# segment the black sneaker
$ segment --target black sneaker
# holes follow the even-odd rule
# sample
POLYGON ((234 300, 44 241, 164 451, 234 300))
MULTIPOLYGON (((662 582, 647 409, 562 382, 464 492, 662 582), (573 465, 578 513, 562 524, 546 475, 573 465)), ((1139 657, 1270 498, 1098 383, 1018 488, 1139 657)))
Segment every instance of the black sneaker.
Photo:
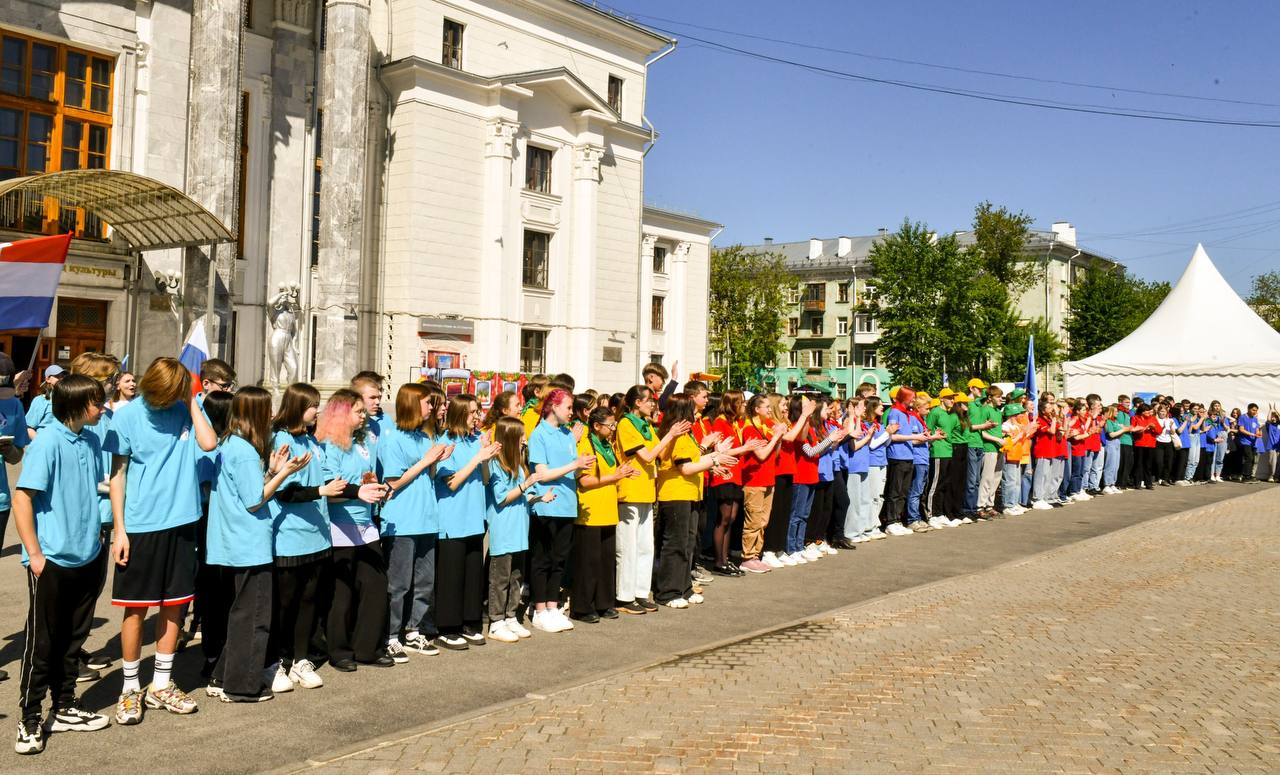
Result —
POLYGON ((646 599, 637 601, 646 611, 651 613, 659 611, 660 605, 650 600, 646 599))
MULTIPOLYGON (((372 661, 359 661, 359 664, 369 667, 387 668, 394 667, 396 663, 389 655, 383 653, 378 655, 372 661)), ((356 662, 352 660, 351 669, 345 672, 355 671, 356 667, 356 662)), ((342 669, 335 663, 334 667, 338 669, 342 669)))
POLYGON ((109 720, 107 716, 90 712, 82 709, 76 704, 72 704, 67 707, 56 710, 50 717, 49 732, 94 731, 102 729, 109 725, 109 720))
MULTIPOLYGON (((331 661, 331 666, 336 670, 342 672, 355 672, 358 668, 356 660, 348 658, 331 661)), ((385 658, 393 665, 396 663, 390 657, 383 654, 378 658, 385 658)))
POLYGON ((223 693, 218 697, 221 701, 229 703, 258 703, 268 701, 274 699, 274 694, 270 687, 263 687, 258 693, 248 695, 223 693))
POLYGON ((110 668, 114 661, 103 653, 91 655, 82 649, 79 655, 81 664, 91 669, 100 671, 110 668))
POLYGON ((40 717, 36 716, 19 722, 17 730, 17 735, 15 745, 15 751, 19 754, 29 755, 43 752, 45 745, 45 736, 40 717))
POLYGON ((469 645, 468 641, 460 635, 446 635, 442 634, 436 639, 436 643, 441 647, 451 650, 459 651, 468 649, 469 645))
POLYGON ((4 681, 9 679, 9 675, 6 670, 0 669, 0 681, 4 681))
POLYGON ((615 619, 619 618, 619 613, 617 609, 611 607, 597 612, 601 618, 610 619, 615 619))
POLYGON ((462 638, 466 640, 469 645, 476 646, 482 646, 486 644, 486 639, 483 633, 478 632, 468 627, 464 627, 462 634, 462 638))
POLYGON ((620 613, 634 615, 644 615, 648 610, 638 602, 633 600, 629 602, 625 602, 618 601, 615 607, 616 611, 620 613))
POLYGON ((589 613, 581 614, 575 613, 571 614, 571 618, 575 620, 593 624, 600 622, 600 616, 594 612, 587 612, 589 613))
POLYGON ((91 682, 98 680, 101 676, 99 671, 91 668, 82 663, 79 663, 79 671, 76 680, 77 683, 91 682))

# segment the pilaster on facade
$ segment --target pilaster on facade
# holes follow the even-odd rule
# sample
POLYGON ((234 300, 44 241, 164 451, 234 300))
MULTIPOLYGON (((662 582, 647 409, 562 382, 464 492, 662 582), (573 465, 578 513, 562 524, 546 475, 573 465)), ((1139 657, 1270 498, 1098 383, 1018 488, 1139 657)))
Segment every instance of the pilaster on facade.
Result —
POLYGON ((513 161, 515 156, 516 138, 521 128, 519 122, 502 118, 494 118, 487 121, 485 127, 485 137, 484 154, 486 158, 503 158, 509 163, 513 161))
POLYGON ((649 362, 653 349, 653 337, 652 300, 654 288, 653 275, 653 265, 655 249, 657 245, 657 236, 650 234, 644 234, 641 241, 640 261, 638 282, 639 288, 638 310, 639 322, 637 336, 637 370, 642 369, 645 364, 649 362))
POLYGON ((577 145, 573 150, 572 241, 573 261, 570 279, 570 294, 565 307, 570 328, 568 339, 572 344, 568 353, 571 373, 588 375, 592 374, 595 312, 593 300, 597 268, 597 236, 600 165, 604 152, 603 146, 591 144, 577 145))
POLYGON ((475 342, 478 352, 487 354, 487 364, 500 369, 515 368, 518 357, 518 326, 505 322, 503 311, 519 309, 520 300, 520 250, 519 221, 512 217, 518 207, 514 190, 514 163, 521 124, 504 118, 494 118, 485 123, 482 245, 479 277, 481 289, 479 301, 480 314, 475 326, 475 342))

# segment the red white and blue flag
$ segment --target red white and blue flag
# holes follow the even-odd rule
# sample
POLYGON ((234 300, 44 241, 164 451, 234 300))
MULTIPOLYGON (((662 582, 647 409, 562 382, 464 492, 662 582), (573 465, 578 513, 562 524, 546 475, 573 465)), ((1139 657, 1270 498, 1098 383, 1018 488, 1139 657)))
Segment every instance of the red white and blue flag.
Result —
POLYGON ((0 243, 0 330, 47 327, 71 238, 71 234, 29 239, 11 243, 0 243))
MULTIPOLYGON (((179 360, 196 378, 200 373, 201 367, 209 357, 209 348, 203 316, 196 319, 192 325, 190 332, 179 355, 179 360)), ((200 380, 196 379, 197 385, 200 380)))

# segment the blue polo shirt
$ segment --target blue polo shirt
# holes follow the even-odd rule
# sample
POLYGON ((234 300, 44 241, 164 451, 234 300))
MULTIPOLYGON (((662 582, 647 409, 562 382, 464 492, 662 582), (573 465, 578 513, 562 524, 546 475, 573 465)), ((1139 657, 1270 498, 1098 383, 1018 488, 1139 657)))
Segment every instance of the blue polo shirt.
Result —
MULTIPOLYGON (((269 503, 274 539, 274 556, 279 557, 299 557, 317 553, 331 548, 331 533, 326 499, 322 497, 302 503, 284 503, 276 496, 269 503)), ((320 487, 326 482, 323 469, 323 451, 314 437, 309 433, 293 435, 282 429, 275 432, 272 441, 272 449, 288 446, 290 457, 297 457, 310 452, 311 458, 305 467, 286 478, 277 491, 282 492, 292 484, 308 487, 320 487)))
MULTIPOLYGON (((574 436, 568 426, 553 427, 543 419, 534 429, 528 441, 528 456, 530 468, 535 470, 539 463, 552 469, 562 467, 575 461, 578 457, 574 436)), ((572 471, 554 480, 539 483, 532 488, 539 497, 551 490, 556 493, 555 499, 548 503, 535 502, 532 506, 532 513, 541 517, 576 518, 578 509, 577 502, 576 471, 572 471)))
POLYGON ((1180 429, 1178 434, 1181 447, 1185 449, 1189 448, 1191 444, 1191 426, 1193 425, 1194 419, 1188 416, 1184 416, 1182 420, 1178 424, 1175 429, 1180 429))
MULTIPOLYGON (((21 401, 15 397, 0 399, 0 435, 13 436, 13 445, 18 448, 25 448, 30 440, 27 430, 27 426, 21 401)), ((0 460, 0 511, 7 511, 11 509, 10 491, 7 475, 7 466, 0 460)))
MULTIPOLYGON (((870 449, 870 466, 883 468, 887 466, 887 454, 888 442, 884 443, 873 449, 871 447, 871 442, 869 442, 866 449, 870 449)), ((876 426, 868 426, 874 429, 873 432, 872 441, 882 435, 887 435, 881 426, 877 424, 876 426)))
POLYGON ((51 411, 51 402, 47 392, 38 395, 33 399, 25 415, 26 424, 29 429, 37 431, 55 421, 51 411))
POLYGON ((124 511, 124 526, 127 533, 154 532, 196 522, 201 514, 200 496, 196 464, 199 449, 187 403, 180 401, 165 409, 155 409, 142 399, 131 402, 114 413, 104 446, 108 452, 129 458, 126 480, 124 511))
MULTIPOLYGON (((899 427, 896 434, 908 435, 915 432, 911 428, 912 419, 908 414, 893 406, 886 414, 884 424, 886 426, 897 423, 899 427)), ((887 457, 891 460, 913 460, 912 441, 891 441, 887 445, 887 457)))
MULTIPOLYGON (((840 446, 844 449, 847 462, 847 470, 851 473, 867 473, 870 467, 872 454, 869 440, 860 449, 852 449, 853 445, 860 440, 850 438, 840 446)), ((862 423, 864 437, 871 432, 870 427, 866 423, 862 423)))
MULTIPOLYGON (((931 452, 931 445, 927 442, 912 442, 912 456, 913 464, 917 466, 928 466, 931 452)), ((924 423, 916 417, 910 417, 911 429, 910 433, 925 433, 927 430, 924 423)))
MULTIPOLYGON (((367 445, 353 441, 347 451, 329 441, 323 444, 323 459, 322 468, 325 481, 341 478, 352 484, 360 485, 366 473, 376 473, 376 457, 367 445)), ((353 524, 363 526, 372 524, 372 505, 358 499, 350 499, 338 502, 328 501, 328 515, 331 522, 353 524)))
MULTIPOLYGON (((1258 433, 1261 426, 1261 421, 1259 417, 1251 417, 1245 414, 1238 419, 1238 427, 1243 430, 1253 433, 1258 433)), ((1260 451, 1266 450, 1265 442, 1265 438, 1241 437, 1242 446, 1250 446, 1260 451)), ((1250 477, 1254 472, 1246 472, 1250 477)))
POLYGON ((446 434, 443 442, 455 445, 451 455, 435 466, 435 484, 439 518, 439 535, 441 539, 454 539, 483 534, 485 530, 486 504, 486 493, 483 481, 482 465, 478 465, 456 491, 449 487, 448 480, 466 466, 479 453, 481 446, 481 435, 477 432, 464 437, 446 434))
MULTIPOLYGON (((100 444, 96 436, 88 432, 74 433, 60 422, 55 422, 38 435, 26 451, 17 487, 32 492, 35 526, 39 546, 46 559, 61 567, 73 568, 85 566, 96 558, 101 549, 97 486, 102 477, 100 444)), ((29 559, 24 545, 22 552, 22 563, 27 566, 29 559)))
POLYGON ((262 501, 265 479, 265 467, 257 450, 246 440, 236 435, 230 435, 219 445, 215 459, 216 474, 211 487, 206 547, 206 562, 211 565, 230 567, 253 567, 270 564, 273 558, 273 529, 270 509, 266 505, 253 512, 248 509, 262 501))
POLYGON ((526 496, 522 494, 506 505, 498 505, 514 489, 518 488, 523 477, 509 475, 497 460, 488 461, 489 479, 487 502, 487 516, 489 535, 489 551, 492 556, 527 551, 530 522, 530 507, 526 496))
MULTIPOLYGON (((395 492, 381 508, 382 525, 381 532, 384 536, 434 535, 439 532, 438 509, 435 487, 429 469, 419 474, 412 482, 395 492)), ((398 479, 427 453, 433 444, 433 440, 421 430, 403 431, 389 424, 377 442, 376 455, 385 479, 398 479)))
MULTIPOLYGON (((97 424, 90 426, 85 426, 82 432, 92 433, 97 439, 101 450, 102 466, 102 475, 104 480, 110 476, 112 455, 105 448, 107 436, 111 426, 112 410, 105 408, 97 424)), ((113 514, 111 506, 109 493, 101 493, 97 494, 100 520, 102 525, 110 526, 113 522, 113 514)))

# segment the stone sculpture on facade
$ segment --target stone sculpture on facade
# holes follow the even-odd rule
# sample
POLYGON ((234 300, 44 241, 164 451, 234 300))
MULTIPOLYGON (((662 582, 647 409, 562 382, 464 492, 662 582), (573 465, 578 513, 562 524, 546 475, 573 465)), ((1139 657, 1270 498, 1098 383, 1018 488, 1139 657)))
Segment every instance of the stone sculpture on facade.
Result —
POLYGON ((268 356, 269 360, 268 381, 274 381, 277 390, 297 381, 299 359, 296 343, 296 338, 300 307, 299 300, 301 287, 295 282, 279 284, 278 292, 268 303, 268 313, 272 326, 268 344, 268 356))

